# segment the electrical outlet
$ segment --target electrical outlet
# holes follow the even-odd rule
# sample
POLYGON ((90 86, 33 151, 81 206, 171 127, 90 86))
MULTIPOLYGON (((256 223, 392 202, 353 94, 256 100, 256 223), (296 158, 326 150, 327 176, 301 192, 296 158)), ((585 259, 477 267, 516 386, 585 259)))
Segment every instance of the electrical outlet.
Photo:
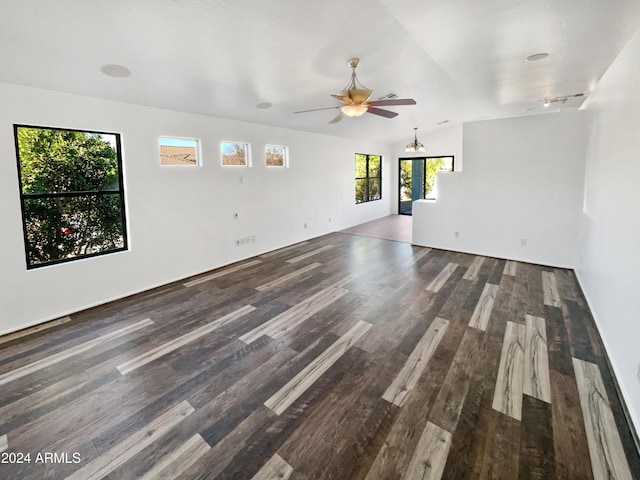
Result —
POLYGON ((456 231, 454 233, 454 238, 459 238, 459 233, 460 232, 456 231))
POLYGON ((526 247, 527 245, 527 240, 523 238, 521 240, 521 245, 522 247, 526 247))
POLYGON ((302 228, 307 229, 307 223, 304 223, 304 227, 302 228))
POLYGON ((331 223, 331 217, 329 217, 328 220, 329 223, 331 223))
POLYGON ((239 218, 239 214, 236 212, 234 212, 233 215, 233 219, 236 220, 239 218))

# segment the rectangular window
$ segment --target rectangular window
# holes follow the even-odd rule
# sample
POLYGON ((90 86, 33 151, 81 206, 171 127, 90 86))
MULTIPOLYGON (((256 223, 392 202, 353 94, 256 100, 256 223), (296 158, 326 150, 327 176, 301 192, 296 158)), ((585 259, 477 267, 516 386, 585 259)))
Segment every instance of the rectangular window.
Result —
POLYGON ((250 166, 250 145, 247 143, 221 142, 222 166, 250 166))
POLYGON ((199 165, 199 142, 195 139, 160 137, 159 141, 160 153, 160 164, 164 166, 195 166, 199 165))
POLYGON ((381 199, 381 163, 382 159, 381 155, 355 154, 355 193, 356 203, 361 203, 381 199))
POLYGON ((284 146, 266 145, 265 150, 266 166, 271 167, 271 166, 282 167, 288 167, 288 149, 284 146))
POLYGON ((19 125, 14 125, 14 129, 27 267, 29 269, 128 249, 127 242, 120 134, 19 125))

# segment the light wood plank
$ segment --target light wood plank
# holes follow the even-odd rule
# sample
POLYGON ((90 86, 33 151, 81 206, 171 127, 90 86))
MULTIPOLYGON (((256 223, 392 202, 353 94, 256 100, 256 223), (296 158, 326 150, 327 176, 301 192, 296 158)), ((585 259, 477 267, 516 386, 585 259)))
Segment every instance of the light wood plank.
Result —
POLYGON ((253 311, 257 308, 248 304, 239 309, 224 316, 195 330, 159 346, 126 362, 117 366, 117 368, 122 375, 127 374, 149 363, 154 360, 163 356, 216 330, 253 311))
POLYGON ((71 318, 67 316, 62 318, 55 320, 50 321, 43 324, 21 330, 1 336, 0 337, 0 344, 4 343, 20 338, 55 327, 62 324, 69 322, 71 318))
POLYGON ((430 326, 420 340, 410 355, 399 373, 381 397, 397 406, 402 406, 406 398, 413 389, 423 372, 445 333, 449 324, 448 320, 437 317, 430 326))
POLYGON ((316 268, 321 265, 321 263, 315 262, 288 274, 266 283, 256 287, 256 290, 263 291, 286 282, 292 279, 316 268))
POLYGON ((330 244, 319 248, 287 260, 287 263, 295 263, 297 262, 318 254, 335 247, 334 246, 330 244))
POLYGON ((126 439, 69 476, 66 480, 88 480, 101 479, 136 455, 148 446, 168 433, 185 418, 195 411, 187 401, 183 401, 155 419, 145 427, 135 432, 126 439))
POLYGON ((425 290, 433 292, 438 292, 444 285, 451 275, 457 268, 458 264, 454 263, 448 263, 438 275, 429 285, 425 290))
POLYGON ((8 439, 6 434, 1 436, 0 437, 0 452, 2 452, 8 449, 8 439))
POLYGON ((403 477, 406 480, 440 480, 443 474, 447 458, 451 445, 452 435, 445 430, 428 421, 412 456, 408 469, 403 477))
POLYGON ((202 438, 200 434, 196 434, 188 440, 174 451, 164 457, 138 480, 174 480, 184 473, 187 469, 202 457, 206 453, 210 450, 210 446, 202 438))
POLYGON ((422 258, 430 252, 431 252, 431 248, 424 248, 407 260, 400 266, 404 268, 409 267, 415 264, 422 258))
POLYGON ((219 278, 228 274, 262 263, 262 261, 258 259, 241 264, 232 267, 224 268, 224 269, 211 274, 191 281, 185 282, 182 284, 186 287, 191 287, 214 279, 219 278))
POLYGON ((271 458, 252 478, 252 480, 288 480, 295 470, 281 457, 276 453, 271 458))
POLYGON ((525 342, 525 348, 524 381, 523 392, 544 402, 551 403, 551 394, 549 368, 547 340, 546 332, 545 319, 543 318, 530 315, 526 315, 525 342))
POLYGON ((486 283, 484 288, 480 296, 473 313, 469 322, 469 326, 475 328, 486 331, 492 311, 494 303, 499 287, 498 285, 486 283))
POLYGON ((507 260, 504 267, 503 271, 503 275, 515 276, 517 271, 517 261, 507 260))
POLYGON ((554 272, 541 271, 542 278, 542 282, 544 299, 544 304, 550 306, 559 307, 561 306, 559 293, 557 286, 557 281, 554 272))
POLYGON ((363 321, 359 321, 350 329, 328 348, 311 362, 292 379, 263 404, 279 415, 280 415, 296 400, 319 378, 354 344, 371 328, 372 324, 363 321))
POLYGON ((521 420, 523 386, 524 364, 525 325, 520 324, 508 321, 504 338, 492 407, 496 410, 505 414, 517 420, 521 420))
POLYGON ((42 369, 65 360, 69 358, 90 350, 97 346, 120 337, 122 337, 154 323, 148 318, 126 327, 118 329, 109 333, 101 335, 94 339, 60 352, 6 373, 0 376, 0 385, 3 385, 42 369))
POLYGON ((625 455, 598 366, 592 363, 573 358, 573 364, 576 376, 580 401, 586 428, 587 438, 594 478, 601 479, 631 480, 632 476, 625 455))
POLYGON ((480 270, 485 259, 485 257, 480 256, 476 256, 472 263, 468 268, 463 277, 463 279, 471 280, 475 280, 480 270))
POLYGON ((278 338, 295 328, 319 311, 334 302, 348 292, 344 288, 331 288, 325 289, 312 296, 250 331, 240 336, 240 340, 248 344, 253 342, 262 336, 267 335, 273 338, 278 338))

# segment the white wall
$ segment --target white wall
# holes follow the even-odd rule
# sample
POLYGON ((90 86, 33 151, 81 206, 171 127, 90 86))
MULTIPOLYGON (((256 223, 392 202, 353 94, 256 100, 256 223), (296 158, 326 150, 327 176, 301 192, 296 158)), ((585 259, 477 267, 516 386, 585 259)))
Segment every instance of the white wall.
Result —
POLYGON ((419 153, 408 153, 404 152, 405 147, 413 139, 408 136, 406 141, 400 144, 397 144, 392 147, 392 170, 393 182, 391 186, 391 193, 393 197, 393 213, 398 213, 398 192, 399 158, 423 157, 428 156, 432 157, 443 156, 454 156, 454 167, 456 171, 462 170, 462 135, 463 127, 460 125, 441 129, 441 130, 427 134, 422 134, 418 133, 418 141, 425 146, 425 152, 419 153))
POLYGON ((0 334, 53 318, 303 240, 390 214, 393 201, 390 192, 392 159, 387 145, 327 136, 178 112, 5 84, 0 84, 0 221, 2 228, 0 255, 0 334), (72 128, 122 133, 130 251, 26 271, 12 123, 72 128), (383 200, 357 205, 354 198, 355 152, 383 154, 383 200), (203 166, 199 168, 160 167, 158 140, 160 135, 201 138, 202 142, 203 166), (252 168, 221 167, 219 145, 222 140, 251 142, 254 161, 252 168), (266 143, 289 146, 290 169, 266 169, 262 152, 266 143), (256 243, 236 247, 234 239, 255 234, 256 243), (239 212, 239 220, 233 220, 233 212, 239 212))
POLYGON ((463 124, 464 171, 438 174, 438 197, 436 201, 416 201, 413 207, 413 244, 570 268, 574 267, 578 217, 581 207, 583 190, 584 156, 586 141, 586 115, 581 111, 476 122, 463 124), (522 239, 526 240, 527 246, 521 246, 522 239))
POLYGON ((590 141, 587 151, 584 204, 581 226, 581 241, 577 274, 596 321, 636 428, 640 428, 640 304, 638 297, 640 282, 640 129, 640 97, 637 92, 640 81, 640 32, 638 32, 605 74, 586 105, 591 115, 590 141))

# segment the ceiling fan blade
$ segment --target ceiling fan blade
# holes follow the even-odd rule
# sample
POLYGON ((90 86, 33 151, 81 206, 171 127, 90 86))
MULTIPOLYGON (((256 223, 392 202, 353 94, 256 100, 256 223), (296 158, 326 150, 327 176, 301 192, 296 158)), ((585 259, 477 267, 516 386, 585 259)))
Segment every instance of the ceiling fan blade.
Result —
POLYGON ((338 115, 330 121, 329 124, 333 124, 337 123, 343 119, 345 115, 341 112, 338 115))
POLYGON ((416 101, 413 99, 389 99, 385 100, 376 100, 368 102, 369 105, 376 106, 382 106, 405 105, 415 105, 416 101))
POLYGON ((398 113, 374 107, 369 106, 367 110, 367 113, 369 113, 381 116, 388 118, 392 118, 397 117, 398 113))
POLYGON ((329 107, 314 109, 300 111, 292 112, 295 113, 305 113, 309 112, 325 110, 334 109, 340 108, 340 106, 336 106, 332 107, 329 107))

